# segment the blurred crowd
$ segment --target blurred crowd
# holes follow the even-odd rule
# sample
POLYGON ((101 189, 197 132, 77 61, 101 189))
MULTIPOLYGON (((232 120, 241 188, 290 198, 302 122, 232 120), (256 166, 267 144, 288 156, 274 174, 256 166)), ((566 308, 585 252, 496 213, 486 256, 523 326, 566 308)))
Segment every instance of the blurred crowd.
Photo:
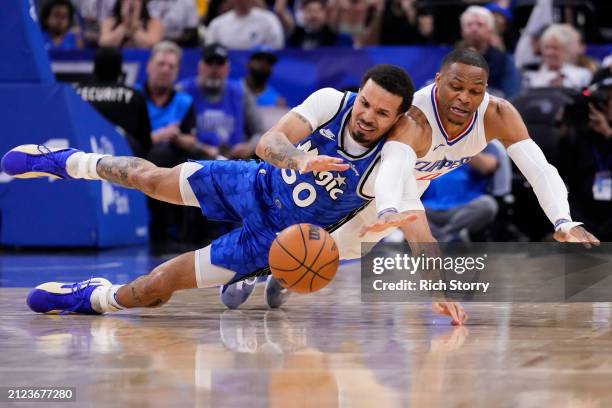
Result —
MULTIPOLYGON (((612 56, 600 61, 586 55, 586 42, 612 42, 612 23, 604 18, 612 12, 612 2, 601 1, 513 0, 483 1, 433 0, 38 0, 40 23, 47 50, 95 48, 95 68, 90 80, 77 86, 79 94, 122 130, 135 154, 169 168, 190 159, 253 159, 256 144, 263 132, 289 109, 283 95, 269 84, 281 48, 309 50, 330 46, 356 48, 381 45, 449 45, 474 48, 484 56, 490 67, 489 92, 510 99, 523 116, 532 136, 568 184, 573 215, 603 240, 612 241, 612 56), (146 81, 133 89, 123 84, 121 48, 151 48, 146 81), (201 49, 197 77, 177 81, 184 47, 201 49), (232 50, 250 50, 246 76, 238 81, 230 80, 228 52, 232 50)), ((441 240, 545 240, 551 228, 524 179, 511 165, 503 146, 493 144, 467 165, 434 182, 423 199, 435 235, 441 240)), ((202 224, 200 212, 151 201, 151 238, 163 248, 178 242, 201 243, 232 226, 220 224, 202 224)))

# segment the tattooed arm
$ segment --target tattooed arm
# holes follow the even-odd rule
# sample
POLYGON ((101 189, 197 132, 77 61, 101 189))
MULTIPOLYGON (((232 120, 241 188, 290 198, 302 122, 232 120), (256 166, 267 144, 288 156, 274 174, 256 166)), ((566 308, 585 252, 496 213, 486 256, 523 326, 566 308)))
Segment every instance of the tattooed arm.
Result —
POLYGON ((317 155, 309 154, 299 149, 294 145, 309 135, 312 131, 309 121, 299 114, 292 110, 280 119, 278 123, 262 136, 256 148, 256 153, 259 157, 277 167, 297 170, 301 172, 333 170, 340 171, 346 170, 350 167, 340 158, 321 155, 317 155))

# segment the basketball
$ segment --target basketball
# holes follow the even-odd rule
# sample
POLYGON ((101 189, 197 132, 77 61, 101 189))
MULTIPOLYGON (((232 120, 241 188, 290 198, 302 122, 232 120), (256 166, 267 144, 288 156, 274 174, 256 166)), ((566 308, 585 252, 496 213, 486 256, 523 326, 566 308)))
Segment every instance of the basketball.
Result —
POLYGON ((337 246, 330 234, 319 226, 304 223, 293 225, 283 230, 272 243, 269 254, 269 263, 272 274, 283 286, 294 292, 307 293, 318 291, 327 285, 334 277, 339 265, 339 254, 337 246))

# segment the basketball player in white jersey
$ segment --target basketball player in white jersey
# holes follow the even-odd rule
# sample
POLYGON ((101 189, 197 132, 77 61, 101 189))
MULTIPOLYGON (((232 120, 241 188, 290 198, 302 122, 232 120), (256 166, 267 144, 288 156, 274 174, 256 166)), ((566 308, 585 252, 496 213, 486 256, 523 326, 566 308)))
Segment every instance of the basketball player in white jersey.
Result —
POLYGON ((429 229, 420 199, 430 181, 470 161, 472 157, 484 149, 491 140, 497 139, 506 147, 508 154, 533 188, 541 207, 555 228, 554 238, 561 242, 571 241, 583 243, 587 246, 600 244, 598 240, 577 222, 571 219, 566 188, 555 167, 548 163, 540 148, 530 139, 527 129, 520 115, 509 102, 501 98, 490 96, 486 91, 489 67, 480 54, 470 49, 459 49, 451 52, 444 59, 434 84, 417 91, 414 96, 413 104, 405 118, 396 125, 381 154, 382 158, 376 178, 376 208, 372 205, 360 213, 360 217, 337 234, 340 238, 354 232, 357 224, 363 224, 359 229, 360 241, 375 242, 390 233, 386 228, 391 220, 403 218, 402 211, 414 211, 420 221, 404 225, 402 229, 410 242, 429 242, 434 240, 429 229))
MULTIPOLYGON (((540 148, 530 139, 525 124, 516 109, 506 100, 487 94, 488 65, 479 53, 468 49, 453 50, 444 59, 434 84, 425 87, 415 93, 412 106, 406 116, 396 124, 382 151, 382 160, 375 168, 363 187, 363 194, 376 197, 366 208, 332 234, 338 244, 341 259, 353 259, 361 257, 361 242, 377 243, 393 231, 388 227, 399 223, 412 250, 420 251, 419 243, 435 243, 435 239, 431 233, 420 197, 432 180, 468 162, 495 138, 507 148, 508 154, 532 186, 542 208, 554 227, 556 241, 582 242, 586 246, 599 244, 598 240, 570 217, 566 188, 556 169, 548 163, 540 148), (402 224, 408 214, 417 214, 417 220, 402 224)), ((298 108, 301 115, 307 118, 317 111, 322 111, 340 96, 328 90, 325 99, 312 100, 312 112, 305 111, 306 102, 298 108)), ((267 296, 278 300, 277 307, 286 301, 289 292, 284 290, 281 296, 267 296)), ((455 312, 464 322, 467 317, 460 308, 455 312)))

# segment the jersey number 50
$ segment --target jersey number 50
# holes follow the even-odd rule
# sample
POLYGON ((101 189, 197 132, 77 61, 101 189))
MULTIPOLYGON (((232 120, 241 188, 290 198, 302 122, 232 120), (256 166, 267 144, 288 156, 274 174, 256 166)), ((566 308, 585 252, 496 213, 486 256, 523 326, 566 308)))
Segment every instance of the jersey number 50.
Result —
MULTIPOLYGON (((297 206, 302 207, 306 207, 312 204, 316 200, 317 194, 316 189, 310 184, 306 182, 300 182, 293 188, 292 197, 297 206), (301 195, 304 198, 300 198, 301 195)), ((293 185, 297 180, 297 176, 295 170, 283 169, 281 171, 283 180, 289 185, 293 185)))

